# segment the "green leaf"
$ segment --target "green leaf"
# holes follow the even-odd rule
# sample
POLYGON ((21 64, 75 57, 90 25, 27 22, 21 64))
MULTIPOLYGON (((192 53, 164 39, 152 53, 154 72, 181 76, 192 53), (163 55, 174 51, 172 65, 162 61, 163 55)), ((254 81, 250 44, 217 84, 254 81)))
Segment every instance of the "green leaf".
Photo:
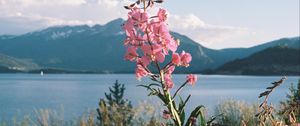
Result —
POLYGON ((149 90, 151 90, 151 88, 147 85, 136 85, 139 87, 143 87, 149 90))
POLYGON ((159 93, 157 94, 158 98, 159 98, 163 101, 166 106, 168 102, 167 103, 167 99, 162 95, 164 94, 159 93))
POLYGON ((200 124, 200 126, 206 126, 206 121, 204 116, 202 112, 201 111, 199 118, 198 117, 200 124))
POLYGON ((148 85, 149 87, 154 86, 162 87, 161 86, 161 85, 154 83, 152 83, 148 85))
POLYGON ((181 125, 183 125, 185 120, 185 111, 183 110, 180 114, 181 125))
POLYGON ((148 95, 148 96, 155 95, 163 101, 165 105, 166 104, 167 106, 168 102, 167 100, 160 91, 158 87, 158 89, 152 88, 149 86, 158 86, 158 84, 151 83, 153 84, 145 85, 137 85, 137 86, 146 88, 146 89, 151 91, 148 95))
POLYGON ((191 96, 190 94, 183 103, 183 101, 181 97, 180 98, 181 102, 182 101, 180 105, 179 106, 178 111, 180 114, 183 109, 184 111, 184 108, 191 96))
POLYGON ((207 122, 207 124, 206 122, 207 126, 211 126, 213 121, 218 117, 222 116, 223 114, 223 113, 215 116, 212 116, 207 122))
POLYGON ((202 114, 201 108, 205 108, 204 107, 203 105, 200 105, 194 109, 190 115, 187 121, 186 126, 191 126, 192 125, 191 118, 193 117, 197 118, 200 114, 202 114))

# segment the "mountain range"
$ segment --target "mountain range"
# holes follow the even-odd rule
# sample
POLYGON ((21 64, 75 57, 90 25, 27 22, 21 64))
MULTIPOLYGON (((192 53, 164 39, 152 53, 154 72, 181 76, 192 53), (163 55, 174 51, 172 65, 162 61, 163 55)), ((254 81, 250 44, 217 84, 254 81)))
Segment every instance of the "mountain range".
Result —
POLYGON ((278 46, 274 47, 271 47, 255 53, 245 58, 239 59, 234 60, 227 63, 226 63, 215 70, 214 69, 214 74, 228 74, 249 75, 300 75, 300 50, 295 48, 289 48, 285 46, 278 46))
MULTIPOLYGON (((50 70, 54 70, 74 72, 109 73, 133 73, 135 68, 135 63, 123 60, 125 49, 123 45, 123 42, 125 35, 121 28, 121 26, 124 21, 123 19, 116 19, 104 25, 98 25, 90 26, 86 25, 74 26, 58 26, 45 29, 20 35, 4 35, 0 36, 0 67, 5 67, 11 70, 15 70, 23 72, 38 71, 41 69, 50 70)), ((280 46, 284 46, 288 48, 293 48, 300 49, 300 44, 299 37, 289 38, 284 38, 268 42, 264 44, 248 48, 236 48, 222 49, 218 50, 205 47, 186 36, 176 32, 170 33, 177 39, 181 39, 181 43, 178 49, 178 53, 184 50, 191 53, 193 57, 190 67, 177 69, 176 72, 184 73, 188 72, 199 73, 208 70, 216 69, 224 64, 234 60, 247 57, 255 53, 271 47, 280 46)))

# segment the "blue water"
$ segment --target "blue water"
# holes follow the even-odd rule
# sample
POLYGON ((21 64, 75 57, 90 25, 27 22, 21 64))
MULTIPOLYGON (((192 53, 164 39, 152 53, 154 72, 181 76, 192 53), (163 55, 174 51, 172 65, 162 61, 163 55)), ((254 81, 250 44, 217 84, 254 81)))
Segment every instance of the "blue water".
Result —
MULTIPOLYGON (((116 79, 121 83, 125 83, 126 87, 125 97, 132 101, 135 106, 141 101, 146 100, 155 101, 158 99, 147 97, 147 91, 141 87, 135 85, 149 83, 148 78, 138 82, 133 74, 95 74, 91 75, 87 74, 45 74, 43 77, 38 74, 0 74, 0 118, 10 118, 18 114, 20 115, 25 114, 32 113, 34 109, 44 108, 51 109, 60 110, 63 108, 65 118, 76 117, 89 109, 93 110, 97 107, 99 99, 104 97, 104 92, 108 92, 108 87, 112 86, 116 79)), ((183 96, 192 95, 188 108, 192 108, 200 104, 206 105, 209 111, 213 111, 215 105, 226 99, 231 99, 242 100, 251 103, 256 103, 260 101, 257 97, 260 92, 264 91, 266 87, 270 85, 271 82, 281 79, 281 76, 234 76, 212 75, 198 75, 198 83, 194 86, 188 86, 184 89, 182 91, 183 96)), ((293 82, 295 85, 300 77, 288 77, 284 84, 277 88, 270 97, 270 101, 275 104, 284 99, 289 87, 293 82)), ((174 81, 177 85, 185 81, 185 75, 173 75, 174 81)))

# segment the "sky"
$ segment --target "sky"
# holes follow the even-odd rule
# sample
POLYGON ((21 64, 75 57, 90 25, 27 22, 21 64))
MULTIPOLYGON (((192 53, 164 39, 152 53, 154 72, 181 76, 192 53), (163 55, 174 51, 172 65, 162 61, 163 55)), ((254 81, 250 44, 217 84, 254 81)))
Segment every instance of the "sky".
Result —
MULTIPOLYGON (((171 30, 186 35, 204 46, 215 49, 239 47, 249 47, 285 37, 294 37, 299 36, 299 0, 166 0, 163 4, 157 6, 154 10, 158 8, 162 7, 168 10, 168 24, 171 30)), ((0 0, 0 35, 7 34, 17 35, 58 25, 78 25, 87 24, 91 26, 97 24, 104 24, 119 17, 126 19, 127 11, 122 7, 133 1, 127 0, 0 0)))

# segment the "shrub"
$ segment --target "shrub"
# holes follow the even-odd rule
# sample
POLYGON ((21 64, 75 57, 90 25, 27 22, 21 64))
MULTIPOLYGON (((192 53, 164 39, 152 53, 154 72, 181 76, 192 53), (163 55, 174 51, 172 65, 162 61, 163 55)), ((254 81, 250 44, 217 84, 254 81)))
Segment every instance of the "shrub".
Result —
POLYGON ((101 126, 109 126, 113 125, 120 126, 132 124, 131 123, 134 113, 133 108, 131 104, 131 102, 126 99, 124 99, 124 94, 125 88, 124 84, 119 84, 117 80, 116 81, 112 87, 110 88, 109 89, 110 92, 109 93, 105 93, 105 98, 107 99, 100 99, 99 106, 99 107, 97 110, 98 116, 97 118, 99 121, 98 125, 101 126))
POLYGON ((300 122, 300 80, 299 78, 298 83, 296 89, 292 84, 290 88, 289 87, 290 92, 287 94, 286 99, 285 101, 281 101, 280 104, 281 104, 280 109, 278 113, 284 119, 285 123, 289 125, 296 124, 298 122, 300 122))
POLYGON ((216 106, 214 114, 216 115, 220 115, 221 116, 217 117, 216 122, 219 124, 230 126, 240 126, 244 124, 248 126, 255 126, 257 121, 254 116, 257 112, 258 105, 256 104, 247 104, 246 102, 240 101, 235 101, 231 99, 229 100, 224 101, 216 106))

